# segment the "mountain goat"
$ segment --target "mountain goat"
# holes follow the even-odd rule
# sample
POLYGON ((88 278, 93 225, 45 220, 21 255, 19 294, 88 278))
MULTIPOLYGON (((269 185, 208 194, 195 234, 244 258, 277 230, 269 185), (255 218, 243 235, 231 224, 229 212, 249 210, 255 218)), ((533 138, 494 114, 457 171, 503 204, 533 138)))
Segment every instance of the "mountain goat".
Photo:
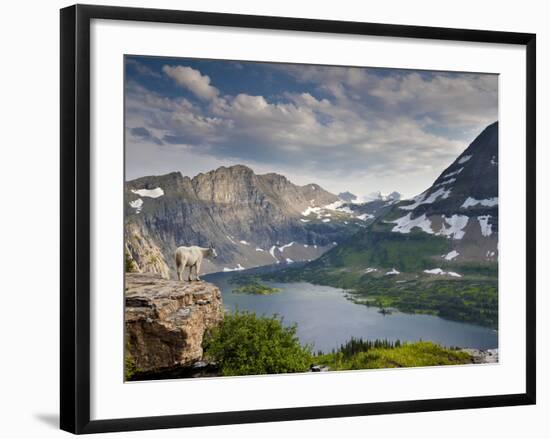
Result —
POLYGON ((175 252, 178 280, 183 281, 183 278, 185 267, 189 267, 189 272, 188 281, 193 281, 191 280, 200 281, 199 274, 203 258, 208 258, 213 259, 217 257, 216 251, 211 244, 208 248, 204 248, 196 246, 192 246, 188 247, 184 246, 178 247, 175 252), (192 279, 193 268, 195 273, 195 279, 192 279))

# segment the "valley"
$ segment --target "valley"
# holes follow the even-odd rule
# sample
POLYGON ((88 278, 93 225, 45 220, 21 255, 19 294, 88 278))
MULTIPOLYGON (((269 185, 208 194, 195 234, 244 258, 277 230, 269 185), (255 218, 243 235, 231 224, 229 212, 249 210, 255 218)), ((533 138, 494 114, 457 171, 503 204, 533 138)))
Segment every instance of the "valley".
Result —
POLYGON ((439 175, 428 189, 413 198, 402 200, 398 192, 385 196, 379 193, 360 198, 349 192, 334 195, 315 183, 300 186, 277 174, 257 174, 246 166, 221 167, 191 178, 176 172, 160 176, 143 177, 126 183, 126 270, 175 279, 173 253, 179 245, 215 246, 219 257, 204 261, 203 278, 220 289, 226 311, 231 314, 242 310, 265 316, 278 315, 289 325, 296 325, 297 336, 301 343, 328 353, 355 337, 395 341, 429 340, 443 346, 482 349, 498 348, 498 122, 490 125, 439 175))

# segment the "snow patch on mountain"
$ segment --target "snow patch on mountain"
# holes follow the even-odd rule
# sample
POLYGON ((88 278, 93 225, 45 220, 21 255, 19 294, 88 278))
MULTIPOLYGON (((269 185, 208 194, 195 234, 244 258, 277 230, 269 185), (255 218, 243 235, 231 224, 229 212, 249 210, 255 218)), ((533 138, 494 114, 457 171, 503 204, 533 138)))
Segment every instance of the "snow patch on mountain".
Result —
POLYGON ((336 209, 337 211, 346 213, 350 214, 354 214, 354 211, 350 208, 347 206, 342 206, 336 209))
POLYGON ((288 248, 294 245, 295 242, 293 241, 289 243, 282 246, 278 247, 279 251, 282 253, 284 252, 285 248, 288 248))
POLYGON ((164 195, 164 192, 162 188, 158 187, 154 189, 147 189, 131 190, 131 192, 138 195, 142 197, 157 198, 164 195))
POLYGON ((300 214, 303 216, 308 216, 313 213, 317 214, 321 212, 321 208, 319 207, 317 207, 311 206, 307 208, 300 214))
POLYGON ((446 174, 443 177, 443 178, 447 178, 458 175, 459 173, 463 171, 464 167, 462 167, 457 170, 446 174))
POLYGON ((143 200, 139 198, 139 199, 132 201, 129 202, 130 207, 134 208, 136 211, 136 213, 140 213, 142 209, 143 205, 143 200))
POLYGON ((245 269, 240 263, 234 268, 229 268, 225 267, 223 268, 223 272, 227 272, 240 271, 245 269))
POLYGON ((461 208, 467 208, 472 207, 478 205, 478 204, 483 206, 490 207, 497 205, 498 205, 498 197, 494 197, 480 200, 472 198, 473 197, 468 197, 461 206, 461 208))
POLYGON ((365 213, 360 215, 359 215, 356 217, 357 219, 365 221, 369 219, 374 217, 374 216, 367 213, 365 213))
POLYGON ((456 178, 448 178, 450 179, 441 182, 433 186, 444 186, 452 183, 456 181, 456 178))
POLYGON ((244 240, 240 240, 239 242, 244 245, 249 245, 249 244, 248 242, 244 240))
POLYGON ((428 269, 424 270, 424 273, 431 274, 440 275, 446 273, 440 268, 436 268, 432 269, 428 269))
POLYGON ((323 206, 324 209, 331 210, 336 210, 342 206, 344 204, 343 201, 336 201, 327 205, 323 206))
POLYGON ((369 268, 365 269, 365 272, 366 274, 378 271, 378 269, 371 267, 367 267, 369 268))
POLYGON ((455 277, 462 277, 461 275, 455 272, 449 271, 447 272, 445 271, 440 268, 433 268, 435 269, 430 269, 424 270, 424 273, 434 275, 449 275, 455 277))
POLYGON ((472 155, 465 155, 458 160, 458 164, 463 164, 470 160, 472 157, 472 155))
POLYGON ((454 259, 459 256, 459 252, 455 251, 457 250, 453 250, 451 251, 445 255, 442 256, 444 259, 449 261, 454 259))
POLYGON ((440 231, 435 233, 432 228, 432 224, 429 218, 427 218, 425 214, 413 219, 411 217, 412 213, 408 213, 407 215, 392 221, 387 221, 390 223, 397 224, 392 228, 392 232, 397 232, 405 234, 410 233, 413 228, 417 227, 426 233, 451 237, 458 240, 463 238, 465 234, 464 229, 468 223, 469 217, 462 215, 453 215, 449 218, 442 216, 444 223, 440 231))
POLYGON ((479 222, 481 230, 482 236, 486 237, 491 236, 492 232, 492 227, 490 223, 489 225, 489 219, 492 217, 489 215, 485 215, 483 216, 478 216, 477 218, 479 222))
POLYGON ((431 227, 431 222, 424 214, 412 220, 411 217, 412 213, 409 213, 405 216, 390 222, 396 224, 392 229, 393 232, 397 232, 405 234, 410 233, 413 228, 417 227, 429 234, 433 234, 434 232, 431 227))
POLYGON ((449 189, 440 188, 428 196, 427 195, 427 191, 413 198, 412 201, 414 201, 413 204, 408 205, 404 206, 399 206, 400 209, 405 210, 413 210, 419 206, 423 204, 431 204, 435 202, 438 198, 445 199, 449 197, 451 190, 449 189))
POLYGON ((276 248, 278 247, 274 245, 274 246, 271 247, 269 251, 270 255, 278 262, 278 258, 276 257, 274 253, 276 248))
POLYGON ((346 205, 344 201, 337 201, 330 204, 323 206, 322 209, 335 211, 347 213, 351 215, 354 214, 353 210, 346 205))
POLYGON ((446 224, 443 224, 442 228, 438 234, 451 237, 454 239, 459 240, 463 238, 465 234, 464 228, 466 227, 468 223, 469 217, 464 215, 458 215, 454 214, 449 218, 442 216, 446 224))
POLYGON ((261 248, 257 247, 255 250, 255 251, 259 252, 263 252, 265 251, 261 248))
POLYGON ((391 268, 393 269, 385 273, 385 275, 397 275, 401 273, 394 268, 391 268))

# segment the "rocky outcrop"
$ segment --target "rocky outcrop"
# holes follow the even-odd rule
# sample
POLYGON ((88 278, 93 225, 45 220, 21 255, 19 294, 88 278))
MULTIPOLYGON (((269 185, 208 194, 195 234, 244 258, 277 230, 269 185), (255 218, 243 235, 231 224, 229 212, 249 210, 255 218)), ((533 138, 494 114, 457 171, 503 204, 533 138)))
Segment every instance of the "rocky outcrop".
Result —
POLYGON ((461 350, 469 354, 472 358, 472 362, 475 364, 498 363, 499 361, 499 356, 498 349, 491 349, 483 350, 470 348, 461 350))
POLYGON ((154 373, 185 366, 200 360, 203 353, 202 344, 205 331, 218 325, 223 319, 223 309, 221 293, 215 285, 202 281, 190 283, 168 280, 141 273, 126 273, 125 302, 126 354, 139 373, 154 373))
POLYGON ((151 238, 146 235, 146 230, 139 227, 134 223, 128 223, 126 229, 126 246, 125 250, 131 270, 127 266, 127 271, 133 271, 141 273, 147 273, 159 276, 166 279, 170 279, 170 269, 161 250, 151 238))

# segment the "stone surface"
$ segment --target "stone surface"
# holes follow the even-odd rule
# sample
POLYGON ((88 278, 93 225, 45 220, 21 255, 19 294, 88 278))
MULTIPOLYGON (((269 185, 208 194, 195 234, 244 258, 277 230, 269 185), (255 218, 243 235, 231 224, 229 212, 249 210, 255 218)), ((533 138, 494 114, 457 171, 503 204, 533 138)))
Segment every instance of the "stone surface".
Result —
POLYGON ((313 365, 310 367, 310 371, 313 372, 325 372, 330 371, 330 368, 328 366, 322 365, 313 365))
POLYGON ((159 276, 166 279, 170 279, 170 269, 166 261, 165 257, 160 248, 148 234, 146 229, 141 229, 135 224, 129 223, 126 227, 126 254, 129 259, 132 266, 132 271, 143 273, 147 273, 159 276))
POLYGON ((139 273, 126 273, 125 310, 126 344, 127 353, 135 363, 137 370, 143 373, 160 371, 192 364, 202 359, 202 342, 205 331, 219 324, 223 319, 223 307, 221 293, 215 285, 203 281, 195 282, 181 282, 139 273))
POLYGON ((499 361, 498 349, 490 349, 486 350, 474 349, 469 348, 467 349, 463 349, 464 352, 466 352, 472 356, 473 363, 476 364, 494 363, 498 363, 499 361))

